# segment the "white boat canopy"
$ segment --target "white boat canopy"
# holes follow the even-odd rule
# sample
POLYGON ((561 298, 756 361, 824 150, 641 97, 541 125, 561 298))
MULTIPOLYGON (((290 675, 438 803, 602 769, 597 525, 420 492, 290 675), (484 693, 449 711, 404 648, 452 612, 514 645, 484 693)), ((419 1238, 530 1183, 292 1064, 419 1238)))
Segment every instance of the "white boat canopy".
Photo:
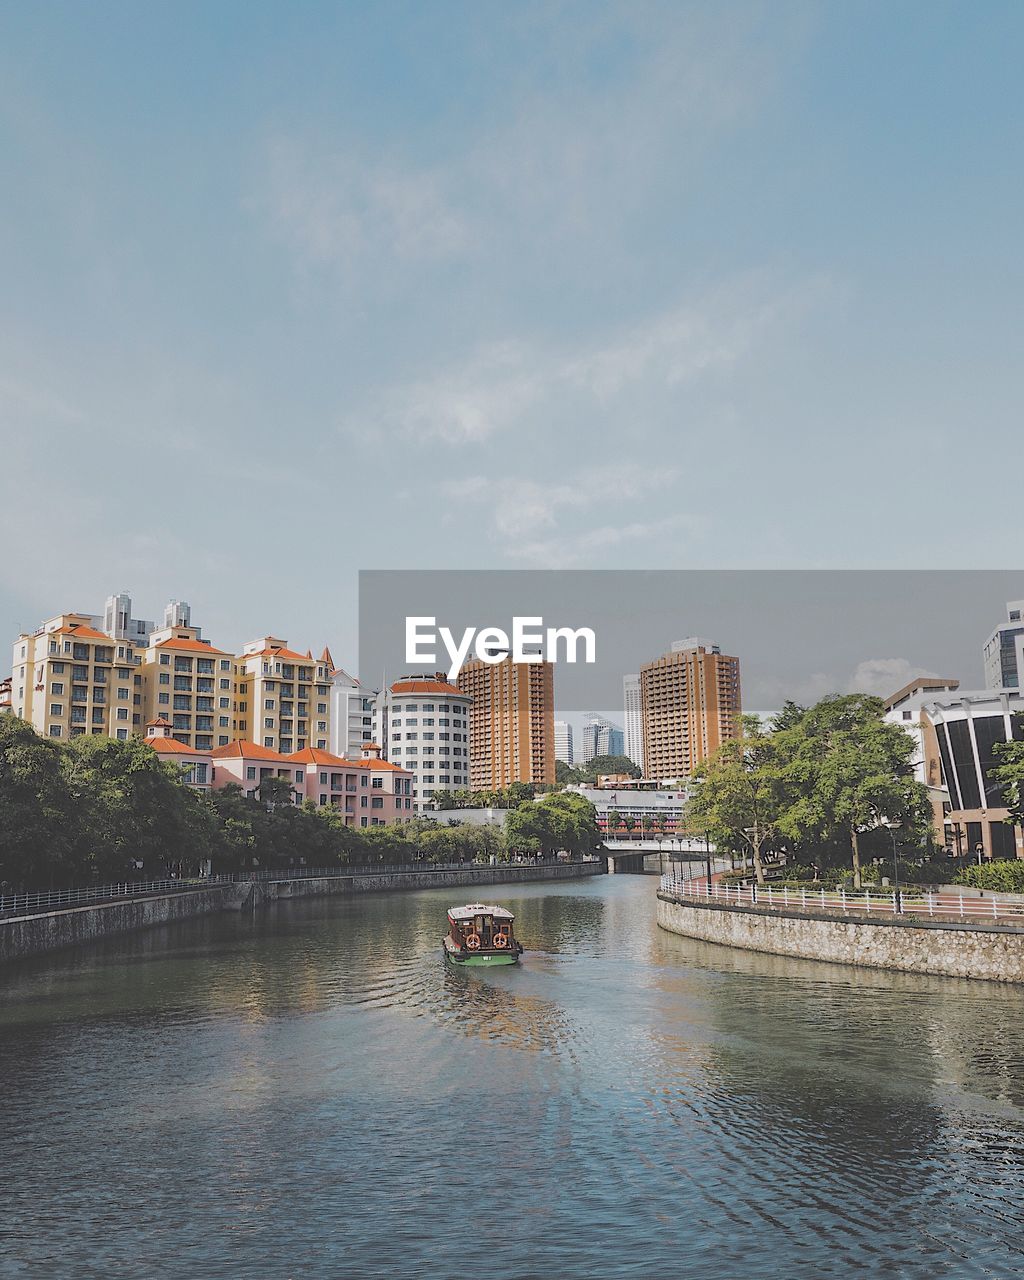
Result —
POLYGON ((471 904, 459 907, 452 907, 448 908, 448 914, 451 919, 457 921, 469 920, 479 915, 489 915, 496 919, 514 921, 514 915, 505 909, 495 905, 471 904))

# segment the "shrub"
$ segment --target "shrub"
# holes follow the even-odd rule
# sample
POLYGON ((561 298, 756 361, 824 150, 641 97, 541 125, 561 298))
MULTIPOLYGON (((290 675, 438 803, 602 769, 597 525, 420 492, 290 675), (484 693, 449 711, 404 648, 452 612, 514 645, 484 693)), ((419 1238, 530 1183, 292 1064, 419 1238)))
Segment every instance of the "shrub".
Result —
POLYGON ((1007 861, 995 861, 989 864, 964 868, 955 878, 954 883, 994 892, 1013 893, 1024 893, 1024 861, 1015 859, 1007 861))

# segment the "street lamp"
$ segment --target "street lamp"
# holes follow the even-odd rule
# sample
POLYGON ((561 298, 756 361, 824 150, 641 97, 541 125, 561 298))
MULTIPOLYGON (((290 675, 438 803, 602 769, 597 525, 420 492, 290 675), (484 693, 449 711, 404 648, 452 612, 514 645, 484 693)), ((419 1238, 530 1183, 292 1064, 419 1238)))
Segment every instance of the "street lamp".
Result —
POLYGON ((901 905, 899 875, 898 856, 896 842, 896 832, 901 828, 902 824, 900 821, 891 819, 884 819, 883 823, 889 831, 892 840, 893 858, 897 907, 899 909, 901 905))

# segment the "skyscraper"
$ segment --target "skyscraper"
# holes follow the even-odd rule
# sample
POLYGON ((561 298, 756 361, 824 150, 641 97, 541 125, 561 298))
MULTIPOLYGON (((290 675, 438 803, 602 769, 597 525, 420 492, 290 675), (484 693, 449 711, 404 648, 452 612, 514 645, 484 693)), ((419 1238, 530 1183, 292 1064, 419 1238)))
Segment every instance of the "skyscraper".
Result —
POLYGON ((1006 605, 1007 619, 994 629, 983 648, 985 687, 989 689, 1021 687, 1021 677, 1024 673, 1024 601, 1012 601, 1006 605))
POLYGON ((568 765, 573 765, 573 731, 572 726, 568 721, 554 720, 554 753, 556 761, 560 760, 568 765))
POLYGON ((698 764, 709 757, 726 738, 739 736, 741 711, 739 659, 722 654, 718 645, 702 638, 694 637, 675 643, 669 653, 642 666, 640 671, 644 765, 648 777, 669 780, 691 775, 698 764))
POLYGON ((470 714, 470 787, 476 791, 503 788, 514 782, 554 783, 555 777, 553 665, 546 662, 514 663, 507 657, 496 663, 475 659, 464 662, 457 681, 458 687, 473 699, 470 714))
POLYGON ((624 727, 625 755, 645 773, 643 753, 642 709, 639 673, 624 675, 623 682, 624 706, 624 727))
POLYGON ((587 765, 597 756, 620 755, 624 754, 624 735, 622 729, 610 721, 594 712, 589 712, 585 717, 581 735, 581 749, 578 753, 577 763, 587 765))

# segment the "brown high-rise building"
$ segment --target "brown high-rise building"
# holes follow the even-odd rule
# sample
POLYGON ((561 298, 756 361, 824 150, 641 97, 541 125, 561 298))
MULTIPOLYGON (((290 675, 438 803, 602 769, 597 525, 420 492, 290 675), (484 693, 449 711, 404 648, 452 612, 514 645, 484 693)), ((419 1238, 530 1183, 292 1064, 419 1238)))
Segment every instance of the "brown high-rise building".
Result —
POLYGON ((470 787, 475 790, 504 788, 513 782, 555 783, 553 668, 551 662, 513 663, 509 657, 496 664, 472 658, 463 665, 457 681, 459 688, 473 699, 470 715, 470 787))
POLYGON ((739 736, 741 711, 739 659, 721 654, 719 647, 709 641, 694 638, 674 644, 670 652, 640 667, 641 714, 645 771, 648 778, 673 779, 691 775, 699 763, 712 755, 725 739, 739 736))

